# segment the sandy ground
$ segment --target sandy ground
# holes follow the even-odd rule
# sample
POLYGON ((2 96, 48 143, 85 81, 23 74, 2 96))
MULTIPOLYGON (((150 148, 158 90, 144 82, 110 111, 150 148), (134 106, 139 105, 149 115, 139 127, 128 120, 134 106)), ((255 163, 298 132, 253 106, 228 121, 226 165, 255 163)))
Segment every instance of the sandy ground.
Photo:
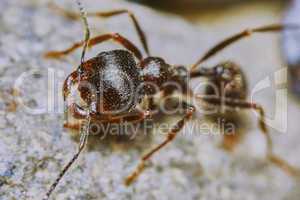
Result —
MULTIPOLYGON (((0 5, 0 77, 1 106, 0 117, 0 199, 6 200, 17 199, 41 199, 61 168, 73 154, 77 147, 76 134, 62 128, 63 117, 62 108, 61 85, 65 77, 76 67, 80 57, 80 50, 73 54, 64 61, 50 61, 42 58, 42 54, 48 50, 65 48, 82 37, 82 25, 78 22, 72 22, 57 15, 47 8, 46 1, 28 0, 24 1, 12 0, 1 0, 0 5), (11 89, 16 83, 19 87, 21 99, 26 107, 18 106, 15 112, 11 104, 12 94, 11 89)), ((256 125, 256 117, 253 112, 244 112, 247 139, 231 155, 218 147, 221 137, 209 134, 198 134, 202 131, 187 128, 204 121, 199 113, 193 120, 176 140, 153 158, 152 167, 148 168, 135 184, 128 188, 123 185, 123 179, 134 169, 143 151, 161 141, 164 137, 152 129, 150 136, 145 136, 133 141, 108 139, 103 141, 95 138, 55 191, 52 199, 105 199, 109 200, 132 199, 194 199, 235 200, 276 199, 299 200, 299 183, 265 161, 265 141, 256 125)), ((280 4, 258 4, 237 6, 225 11, 218 11, 213 18, 207 13, 197 17, 188 22, 179 17, 166 13, 159 13, 144 7, 117 1, 90 1, 85 1, 86 10, 107 10, 113 8, 129 8, 136 13, 147 34, 152 54, 161 56, 171 64, 183 64, 189 66, 207 49, 221 39, 247 27, 279 22, 282 9, 280 4)), ((249 88, 251 92, 260 87, 265 88, 253 94, 255 100, 265 107, 277 153, 296 166, 300 166, 299 136, 297 126, 299 111, 299 106, 296 100, 287 93, 286 86, 285 65, 281 58, 279 35, 265 34, 244 41, 229 48, 205 64, 209 66, 224 60, 233 60, 241 65, 249 81, 249 88)), ((110 31, 119 32, 131 39, 140 46, 134 31, 126 17, 109 20, 90 19, 93 35, 110 31)), ((101 51, 117 48, 116 44, 108 43, 95 48, 87 56, 92 56, 101 51)), ((164 122, 174 123, 179 117, 172 116, 156 120, 157 124, 164 122)), ((76 10, 76 6, 72 2, 60 1, 60 5, 76 10)))

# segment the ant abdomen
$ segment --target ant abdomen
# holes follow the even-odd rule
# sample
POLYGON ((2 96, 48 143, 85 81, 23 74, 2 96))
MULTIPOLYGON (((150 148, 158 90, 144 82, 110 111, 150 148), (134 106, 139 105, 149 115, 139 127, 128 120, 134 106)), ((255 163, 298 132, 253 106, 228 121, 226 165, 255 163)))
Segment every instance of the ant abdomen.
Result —
POLYGON ((214 76, 210 76, 210 83, 205 92, 206 92, 207 95, 217 95, 221 97, 232 99, 237 99, 242 100, 246 99, 247 95, 247 85, 246 78, 241 69, 240 66, 232 62, 228 61, 224 62, 217 65, 213 68, 214 74, 214 76))

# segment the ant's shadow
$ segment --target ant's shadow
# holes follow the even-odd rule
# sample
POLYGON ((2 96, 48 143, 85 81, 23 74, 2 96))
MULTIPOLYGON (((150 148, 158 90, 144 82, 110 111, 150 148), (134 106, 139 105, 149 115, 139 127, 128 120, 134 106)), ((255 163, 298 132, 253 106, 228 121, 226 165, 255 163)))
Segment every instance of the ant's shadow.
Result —
MULTIPOLYGON (((119 151, 126 151, 131 148, 139 149, 140 150, 150 147, 152 139, 153 133, 155 130, 155 123, 153 119, 149 119, 144 121, 140 123, 130 124, 107 124, 91 123, 90 129, 90 133, 87 144, 86 149, 89 151, 102 151, 105 149, 109 149, 119 151)), ((71 134, 71 138, 79 144, 80 136, 79 131, 75 130, 70 130, 71 134)))
MULTIPOLYGON (((152 141, 155 136, 159 134, 166 134, 184 115, 184 110, 180 110, 179 112, 174 112, 171 114, 166 114, 162 109, 157 109, 152 117, 141 122, 132 124, 133 123, 119 124, 114 124, 106 123, 108 124, 91 123, 90 128, 90 135, 88 139, 87 147, 88 151, 102 151, 105 149, 109 149, 120 151, 126 151, 131 148, 138 149, 139 151, 143 151, 149 148, 154 145, 152 141)), ((178 104, 178 100, 171 99, 164 108, 167 110, 173 110, 178 104)), ((79 131, 72 131, 71 135, 72 139, 79 143, 80 137, 79 131)))

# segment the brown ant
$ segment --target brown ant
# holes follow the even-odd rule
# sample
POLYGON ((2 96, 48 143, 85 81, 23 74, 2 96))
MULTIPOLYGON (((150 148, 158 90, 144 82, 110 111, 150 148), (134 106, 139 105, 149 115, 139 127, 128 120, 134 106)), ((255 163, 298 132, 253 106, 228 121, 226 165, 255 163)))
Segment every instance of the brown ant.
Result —
MULTIPOLYGON (((293 25, 286 25, 274 24, 246 30, 224 40, 213 47, 200 59, 192 66, 189 72, 186 67, 179 66, 173 66, 166 63, 163 58, 150 56, 146 38, 134 14, 127 10, 115 10, 108 12, 85 13, 77 0, 81 11, 81 15, 55 7, 55 9, 64 15, 72 19, 82 19, 85 26, 85 41, 76 43, 68 49, 61 51, 52 51, 45 54, 46 58, 60 58, 69 54, 83 45, 83 48, 80 66, 66 78, 63 88, 63 94, 65 105, 65 113, 70 112, 74 118, 81 120, 85 120, 86 123, 82 131, 78 151, 63 169, 44 197, 44 199, 48 199, 55 188, 64 175, 80 154, 84 148, 88 139, 91 120, 100 123, 131 123, 145 120, 152 117, 153 101, 151 95, 158 93, 146 84, 137 95, 137 100, 131 98, 131 92, 139 90, 139 86, 146 82, 154 84, 159 87, 164 96, 169 96, 176 92, 181 92, 185 94, 191 93, 188 87, 188 80, 198 77, 206 77, 217 86, 221 90, 222 84, 226 86, 225 98, 214 97, 215 92, 208 88, 206 89, 205 96, 197 97, 207 103, 218 107, 224 105, 231 108, 252 109, 256 110, 260 114, 259 122, 259 126, 266 138, 268 146, 268 152, 267 156, 268 160, 275 164, 291 175, 298 175, 299 171, 291 166, 283 160, 274 155, 272 141, 265 123, 264 122, 264 109, 258 104, 246 101, 247 95, 247 86, 244 74, 239 66, 231 62, 225 62, 211 68, 197 67, 203 62, 230 45, 238 41, 243 38, 250 36, 254 33, 277 32, 287 29, 295 29, 300 27, 293 25), (130 41, 118 33, 109 33, 90 38, 90 34, 86 16, 107 17, 114 17, 113 16, 128 13, 134 25, 147 56, 145 59, 139 49, 130 41), (91 47, 110 40, 114 40, 127 50, 116 50, 103 52, 85 62, 84 57, 87 47, 91 47), (80 96, 87 106, 87 108, 79 105, 73 101, 69 102, 71 89, 76 84, 80 96), (149 103, 148 107, 145 112, 137 108, 137 106, 143 98, 149 98, 149 103), (164 87, 164 83, 172 81, 180 85, 182 90, 171 87, 164 87), (127 83, 123 75, 125 75, 133 84, 131 88, 127 83), (123 108, 122 112, 112 113, 123 108), (139 61, 137 64, 135 58, 139 61), (125 105, 127 109, 123 109, 125 105)), ((125 179, 125 184, 130 185, 142 172, 145 167, 145 162, 149 160, 153 155, 173 140, 191 118, 196 109, 194 106, 184 101, 179 103, 186 113, 184 115, 169 132, 164 141, 146 153, 141 159, 140 163, 134 172, 125 179)), ((66 121, 63 127, 79 129, 80 125, 71 123, 66 121)))

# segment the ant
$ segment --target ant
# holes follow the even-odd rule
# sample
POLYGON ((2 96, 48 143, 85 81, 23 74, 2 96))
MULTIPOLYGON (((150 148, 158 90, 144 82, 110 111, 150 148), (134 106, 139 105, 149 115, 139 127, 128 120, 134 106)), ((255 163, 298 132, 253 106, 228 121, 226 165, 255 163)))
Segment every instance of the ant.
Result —
MULTIPOLYGON (((272 140, 264 120, 264 110, 260 105, 247 101, 247 83, 241 68, 232 62, 224 62, 211 68, 197 67, 202 63, 232 44, 255 33, 279 32, 285 29, 298 29, 297 25, 288 25, 274 24, 245 30, 222 41, 213 47, 193 65, 190 70, 183 66, 174 66, 165 62, 163 58, 150 56, 146 37, 134 14, 128 10, 123 9, 104 12, 86 13, 78 0, 77 3, 80 9, 80 14, 74 13, 55 6, 56 11, 72 19, 82 19, 85 27, 85 40, 74 44, 69 48, 62 51, 51 51, 45 54, 45 58, 61 58, 71 53, 75 50, 83 46, 80 66, 66 78, 63 87, 63 95, 66 115, 69 111, 75 119, 86 121, 83 127, 76 123, 64 122, 64 128, 81 129, 81 133, 78 151, 63 169, 46 194, 44 200, 49 199, 51 194, 70 167, 77 159, 87 143, 91 120, 100 123, 136 123, 152 117, 154 105, 153 96, 159 92, 170 97, 175 92, 180 92, 184 95, 193 95, 188 86, 188 80, 199 77, 206 77, 221 90, 225 88, 225 98, 215 97, 216 91, 206 88, 205 95, 197 98, 216 107, 226 106, 230 108, 253 109, 259 113, 259 127, 266 138, 268 147, 267 156, 268 160, 279 167, 292 176, 298 175, 299 171, 274 154, 272 140), (109 33, 90 38, 87 16, 102 17, 112 17, 123 14, 128 14, 134 25, 147 57, 143 57, 141 51, 130 41, 118 33, 109 33), (102 52, 96 56, 85 61, 86 48, 111 40, 126 48, 122 50, 115 50, 102 52), (70 100, 71 89, 76 85, 81 98, 87 106, 84 107, 70 100), (138 104, 145 98, 150 102, 145 111, 138 108, 138 104), (171 81, 181 86, 181 92, 178 88, 170 87, 164 87, 164 84, 171 81), (141 91, 136 94, 136 99, 132 99, 131 92, 138 91, 140 85, 144 85, 141 91), (153 90, 146 82, 159 86, 159 91, 153 90), (133 83, 130 88, 123 75, 133 83), (121 112, 113 112, 121 110, 121 112)), ((196 110, 196 106, 181 100, 180 105, 185 114, 169 131, 164 141, 149 151, 143 156, 135 171, 125 179, 125 185, 129 185, 136 180, 145 168, 147 161, 156 153, 172 141, 192 117, 196 110)))

